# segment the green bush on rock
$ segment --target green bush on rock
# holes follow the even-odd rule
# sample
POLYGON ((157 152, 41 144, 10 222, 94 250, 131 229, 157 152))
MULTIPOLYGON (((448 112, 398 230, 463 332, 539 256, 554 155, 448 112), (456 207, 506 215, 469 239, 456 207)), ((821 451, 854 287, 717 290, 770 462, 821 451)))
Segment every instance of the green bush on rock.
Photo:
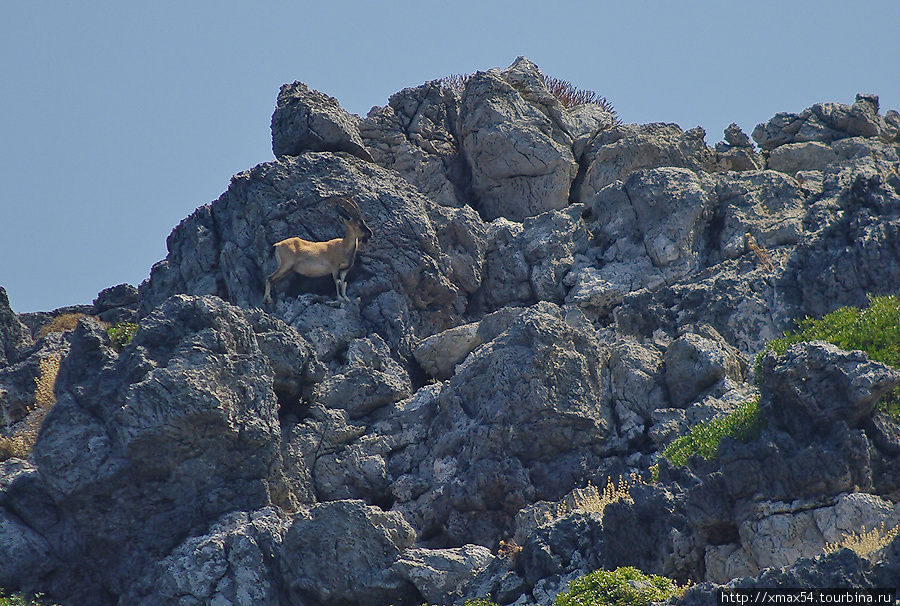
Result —
POLYGON ((657 575, 647 575, 634 567, 620 567, 613 571, 599 570, 579 578, 571 583, 568 590, 555 598, 554 606, 645 606, 653 602, 664 601, 672 597, 681 596, 684 590, 670 579, 657 575))

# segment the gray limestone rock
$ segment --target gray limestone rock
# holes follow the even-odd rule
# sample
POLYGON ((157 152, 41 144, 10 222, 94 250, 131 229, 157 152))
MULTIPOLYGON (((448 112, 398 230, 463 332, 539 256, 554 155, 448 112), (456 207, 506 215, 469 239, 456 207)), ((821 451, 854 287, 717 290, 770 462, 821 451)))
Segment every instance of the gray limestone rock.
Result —
POLYGON ((137 288, 129 284, 122 284, 102 290, 94 300, 90 314, 99 318, 103 321, 113 325, 124 322, 136 323, 138 319, 137 311, 139 304, 139 296, 137 288))
POLYGON ((828 143, 844 138, 857 136, 870 137, 882 137, 889 140, 895 135, 886 121, 878 112, 879 108, 878 97, 873 95, 857 95, 855 102, 851 105, 836 103, 818 103, 797 114, 784 112, 777 114, 766 123, 757 125, 753 132, 753 138, 763 150, 770 151, 782 145, 812 141, 828 143))
POLYGON ((521 57, 503 72, 496 69, 476 73, 467 81, 461 104, 459 118, 459 134, 461 146, 472 175, 471 186, 476 199, 475 206, 486 219, 491 220, 502 216, 517 222, 549 210, 564 208, 569 202, 569 191, 578 169, 572 151, 572 138, 553 117, 546 104, 558 108, 542 81, 537 67, 521 57))
POLYGON ((368 161, 373 161, 372 157, 365 147, 359 133, 359 118, 344 111, 337 100, 311 88, 300 82, 282 85, 277 98, 276 107, 271 120, 272 148, 276 157, 286 155, 295 156, 307 151, 317 151, 346 152, 368 161))
POLYGON ((168 552, 188 534, 204 528, 225 512, 256 509, 275 502, 289 507, 292 500, 281 473, 278 384, 280 373, 289 372, 297 378, 281 377, 286 383, 311 381, 306 374, 314 360, 311 349, 292 329, 280 323, 280 330, 287 333, 280 350, 273 345, 274 320, 236 308, 212 297, 196 298, 181 295, 171 298, 144 319, 132 342, 120 353, 111 347, 106 332, 92 322, 82 321, 74 333, 70 353, 63 363, 57 382, 57 403, 46 418, 32 456, 48 493, 61 512, 61 523, 79 538, 53 547, 65 562, 65 554, 94 553, 90 563, 74 559, 112 592, 120 593, 151 563, 168 552), (288 344, 294 349, 290 371, 283 364, 288 344))
POLYGON ((32 340, 30 332, 26 326, 22 324, 15 313, 11 309, 6 291, 3 287, 0 287, 0 368, 16 360, 16 353, 19 348, 30 344, 32 340))
POLYGON ((390 355, 390 350, 383 340, 376 334, 370 339, 358 339, 350 343, 347 352, 348 363, 341 371, 317 384, 313 398, 328 407, 343 409, 347 411, 351 419, 362 417, 381 407, 411 396, 411 386, 408 374, 390 355))
POLYGON ((295 515, 282 543, 280 552, 281 572, 290 604, 337 604, 375 606, 411 602, 419 596, 414 586, 393 568, 406 549, 412 546, 416 538, 415 532, 397 512, 386 512, 358 501, 335 501, 314 506, 309 511, 295 515))
POLYGON ((250 512, 237 512, 223 516, 206 534, 189 538, 156 564, 151 572, 128 590, 118 603, 148 606, 155 605, 196 604, 230 604, 234 606, 279 606, 283 603, 280 598, 281 578, 278 557, 282 541, 290 523, 277 509, 272 507, 250 512))
POLYGON ((391 96, 386 106, 373 108, 360 124, 360 134, 376 163, 399 173, 427 197, 441 206, 461 207, 466 200, 463 195, 467 188, 468 174, 459 147, 457 136, 457 124, 460 100, 458 93, 442 85, 440 81, 432 81, 418 87, 405 89, 391 96))
POLYGON ((319 202, 331 194, 346 193, 354 197, 367 223, 376 233, 359 255, 349 278, 348 296, 361 301, 348 307, 349 321, 310 313, 309 307, 295 309, 296 296, 318 288, 326 301, 334 304, 334 284, 330 277, 311 279, 293 276, 274 286, 275 315, 293 323, 300 331, 309 325, 328 332, 334 326, 347 337, 327 337, 319 352, 331 356, 349 339, 377 331, 393 349, 408 357, 417 332, 430 333, 447 327, 460 289, 451 282, 451 261, 441 250, 436 232, 426 212, 427 201, 397 174, 347 156, 309 152, 298 157, 284 157, 235 176, 228 190, 215 203, 202 207, 176 227, 168 240, 169 256, 154 266, 149 279, 141 287, 141 314, 145 314, 173 293, 214 294, 243 307, 261 305, 266 276, 275 268, 271 255, 271 244, 291 236, 320 241, 337 237, 343 232, 333 203, 319 202), (364 326, 365 333, 353 329, 353 325, 364 326))
POLYGON ((595 196, 605 187, 617 181, 625 181, 636 170, 664 167, 681 167, 696 171, 711 168, 713 159, 712 151, 704 143, 705 132, 699 127, 685 132, 676 124, 655 123, 644 125, 618 125, 602 132, 595 137, 584 153, 585 172, 578 189, 576 199, 587 204, 593 204, 595 196))
POLYGON ((830 146, 817 141, 786 144, 776 148, 769 154, 768 165, 770 169, 793 175, 800 171, 807 170, 821 170, 838 160, 838 156, 830 146))
POLYGON ((665 355, 665 380, 672 403, 676 406, 682 406, 693 401, 703 392, 722 380, 729 379, 734 383, 742 383, 747 364, 738 351, 730 345, 711 327, 704 327, 707 329, 686 332, 668 346, 665 355))
POLYGON ((455 327, 427 338, 417 347, 414 353, 416 360, 420 365, 430 376, 442 380, 450 377, 453 373, 456 366, 482 342, 478 334, 478 323, 471 323, 455 327))
POLYGON ((848 352, 828 343, 815 341, 791 345, 782 357, 770 352, 763 357, 760 381, 760 410, 771 423, 795 435, 811 432, 826 432, 839 422, 856 428, 862 419, 870 415, 879 398, 900 383, 900 372, 877 362, 873 362, 861 351, 848 352))
POLYGON ((411 582, 428 603, 449 603, 461 597, 461 590, 469 580, 489 566, 495 558, 487 548, 470 544, 458 548, 444 549, 407 549, 393 565, 393 570, 411 582))

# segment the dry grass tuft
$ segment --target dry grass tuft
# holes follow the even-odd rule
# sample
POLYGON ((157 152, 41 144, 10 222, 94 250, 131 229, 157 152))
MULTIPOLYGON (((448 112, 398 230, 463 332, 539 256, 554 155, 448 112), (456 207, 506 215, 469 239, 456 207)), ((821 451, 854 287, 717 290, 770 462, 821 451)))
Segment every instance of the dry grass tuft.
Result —
POLYGON ((618 501, 631 500, 630 489, 644 481, 636 474, 632 474, 628 479, 620 476, 617 482, 608 481, 605 487, 601 490, 589 483, 584 489, 575 489, 559 502, 542 508, 536 508, 531 511, 536 526, 541 526, 574 512, 593 513, 603 514, 607 505, 618 501))
POLYGON ((5 435, 0 435, 0 461, 13 457, 26 458, 30 453, 35 443, 38 433, 46 415, 55 403, 54 389, 59 369, 61 357, 58 353, 40 360, 40 374, 35 380, 36 386, 35 401, 24 418, 14 425, 4 428, 5 435))
POLYGON ((38 334, 38 338, 42 338, 51 333, 58 332, 64 332, 74 330, 81 318, 86 317, 86 314, 80 313, 65 313, 57 316, 52 319, 39 330, 38 334))
POLYGON ((850 549, 862 557, 867 557, 880 551, 890 543, 900 534, 900 524, 886 530, 883 520, 880 525, 868 531, 864 528, 858 533, 845 533, 839 542, 825 544, 824 553, 832 553, 844 548, 850 549))
POLYGON ((514 563, 515 559, 519 552, 521 552, 523 548, 513 538, 508 540, 500 540, 497 552, 498 557, 506 559, 514 563))

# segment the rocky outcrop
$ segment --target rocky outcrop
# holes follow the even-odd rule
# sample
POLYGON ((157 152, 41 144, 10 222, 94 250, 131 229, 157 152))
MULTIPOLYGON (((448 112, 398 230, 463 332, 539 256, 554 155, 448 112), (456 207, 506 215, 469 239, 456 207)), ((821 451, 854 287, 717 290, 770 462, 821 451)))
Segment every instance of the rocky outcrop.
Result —
MULTIPOLYGON (((327 240, 342 234, 334 206, 318 202, 336 192, 353 195, 366 221, 376 234, 356 260, 358 266, 350 276, 349 297, 361 300, 351 313, 350 323, 362 324, 366 332, 375 329, 394 350, 409 356, 415 336, 435 325, 444 328, 451 319, 459 287, 452 282, 450 260, 441 250, 435 230, 426 212, 428 201, 396 174, 344 155, 309 153, 296 157, 286 156, 233 177, 230 187, 216 202, 202 207, 176 227, 168 241, 170 251, 166 259, 155 265, 148 281, 141 285, 142 315, 173 293, 215 294, 240 306, 260 306, 266 277, 272 271, 271 244, 292 235, 312 240, 327 240)), ((317 281, 294 277, 275 289, 276 313, 302 329, 305 323, 316 319, 294 309, 297 292, 318 287, 331 298, 334 286, 329 276, 317 281)))
POLYGON ((811 141, 826 143, 851 137, 876 137, 886 141, 895 141, 898 135, 898 118, 896 110, 885 117, 879 115, 879 98, 875 95, 858 94, 853 105, 837 103, 819 103, 797 114, 784 112, 777 114, 769 121, 756 127, 753 132, 753 138, 763 150, 770 151, 781 145, 811 141))
POLYGON ((386 106, 373 108, 360 125, 360 133, 375 162, 382 166, 396 171, 430 199, 443 206, 459 207, 465 203, 469 176, 468 170, 459 148, 458 134, 459 94, 439 81, 433 81, 418 87, 405 89, 391 96, 386 106))
POLYGON ((272 142, 272 150, 276 157, 287 155, 295 156, 307 151, 347 152, 367 161, 373 161, 372 157, 365 147, 359 133, 359 119, 342 109, 337 100, 318 91, 312 90, 300 82, 282 85, 278 95, 276 107, 271 120, 272 142))
POLYGON ((139 304, 139 297, 138 290, 130 284, 122 284, 102 290, 93 302, 93 307, 90 314, 106 322, 113 324, 121 322, 137 322, 137 308, 139 304))
MULTIPOLYGON (((40 499, 50 502, 55 519, 53 529, 42 524, 33 529, 51 543, 55 561, 80 560, 86 552, 94 555, 77 571, 90 581, 79 580, 78 586, 93 597, 80 603, 104 603, 103 594, 125 592, 129 580, 167 553, 187 535, 207 526, 219 516, 232 511, 257 509, 273 502, 289 508, 293 499, 282 476, 278 400, 292 395, 289 385, 301 390, 315 379, 315 363, 310 346, 289 327, 258 312, 246 312, 215 299, 180 296, 170 299, 142 321, 141 330, 120 354, 112 347, 104 329, 84 320, 73 334, 70 353, 64 360, 56 385, 57 402, 46 419, 32 455, 39 472, 40 499)), ((50 589, 65 594, 73 570, 63 569, 50 583, 50 589)))
POLYGON ((29 330, 20 321, 9 305, 8 296, 5 289, 0 286, 0 368, 16 360, 16 353, 19 348, 32 342, 29 330))
POLYGON ((563 208, 568 204, 570 188, 578 170, 572 150, 572 137, 553 116, 553 110, 561 111, 559 104, 545 89, 536 66, 521 57, 505 71, 493 70, 475 73, 467 82, 461 104, 459 122, 459 135, 463 152, 472 172, 471 186, 477 201, 476 208, 489 220, 502 216, 517 221, 549 210, 563 208))
POLYGON ((503 605, 550 604, 570 581, 595 569, 628 566, 698 584, 681 601, 700 604, 722 587, 893 582, 898 576, 900 425, 879 401, 900 384, 898 371, 821 342, 794 345, 783 355, 767 354, 754 379, 750 362, 763 345, 805 315, 819 315, 899 288, 897 113, 879 114, 875 97, 861 95, 853 105, 820 104, 801 114, 777 116, 754 131, 759 151, 736 124, 725 129, 725 141, 710 149, 702 131, 669 124, 621 125, 603 103, 571 104, 531 62, 521 57, 508 67, 402 90, 360 121, 326 96, 297 83, 282 87, 272 121, 274 159, 236 175, 219 200, 199 208, 172 231, 167 252, 138 290, 123 284, 102 291, 92 305, 16 317, 0 289, 0 399, 5 415, 29 415, 43 358, 61 359, 52 407, 29 455, 0 462, 0 586, 11 591, 40 591, 65 604, 264 604, 296 606, 449 603, 485 596, 503 605), (374 233, 349 274, 349 302, 335 302, 333 280, 293 276, 276 284, 274 306, 260 308, 274 242, 293 235, 320 242, 342 234, 335 207, 324 200, 338 193, 353 196, 374 233), (760 415, 751 432, 721 440, 709 460, 696 455, 677 467, 665 449, 699 423, 721 418, 758 400, 760 415), (37 337, 40 326, 67 310, 90 314, 73 331, 37 337), (104 322, 136 321, 140 326, 129 344, 111 341, 104 322))

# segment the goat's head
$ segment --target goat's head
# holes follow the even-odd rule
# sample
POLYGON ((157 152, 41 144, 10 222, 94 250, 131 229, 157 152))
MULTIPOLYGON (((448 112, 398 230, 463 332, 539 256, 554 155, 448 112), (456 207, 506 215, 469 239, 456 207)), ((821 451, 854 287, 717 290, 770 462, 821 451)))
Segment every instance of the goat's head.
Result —
POLYGON ((366 244, 373 233, 362 218, 360 210, 355 202, 346 197, 340 196, 334 196, 333 198, 338 204, 338 213, 343 221, 348 227, 356 232, 356 236, 360 243, 366 244))

